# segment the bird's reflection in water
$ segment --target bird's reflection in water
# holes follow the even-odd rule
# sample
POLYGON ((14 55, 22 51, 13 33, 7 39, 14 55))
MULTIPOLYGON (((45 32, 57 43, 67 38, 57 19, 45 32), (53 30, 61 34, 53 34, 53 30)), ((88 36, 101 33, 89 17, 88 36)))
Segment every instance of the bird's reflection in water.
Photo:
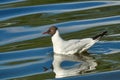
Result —
MULTIPOLYGON (((79 75, 85 72, 94 70, 97 68, 94 68, 98 65, 97 64, 95 60, 92 56, 88 55, 83 55, 79 54, 75 55, 68 55, 58 54, 54 53, 54 55, 53 59, 54 57, 53 62, 53 71, 55 74, 55 78, 60 78, 64 77, 73 76, 79 75), (72 67, 68 68, 66 68, 61 65, 64 61, 66 61, 77 62, 77 63, 72 65, 72 67)), ((67 63, 66 64, 67 66, 67 63)))

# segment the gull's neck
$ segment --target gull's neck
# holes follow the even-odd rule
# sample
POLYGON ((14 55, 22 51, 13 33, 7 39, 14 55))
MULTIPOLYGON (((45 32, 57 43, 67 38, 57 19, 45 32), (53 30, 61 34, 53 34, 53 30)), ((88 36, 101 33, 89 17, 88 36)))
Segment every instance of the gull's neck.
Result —
POLYGON ((63 40, 60 35, 59 31, 57 29, 56 32, 52 37, 52 42, 54 46, 55 44, 56 43, 61 43, 63 40))
POLYGON ((59 31, 57 29, 56 32, 52 37, 51 40, 52 38, 53 48, 54 52, 57 53, 55 52, 60 53, 61 53, 61 48, 63 47, 64 41, 60 36, 59 31))

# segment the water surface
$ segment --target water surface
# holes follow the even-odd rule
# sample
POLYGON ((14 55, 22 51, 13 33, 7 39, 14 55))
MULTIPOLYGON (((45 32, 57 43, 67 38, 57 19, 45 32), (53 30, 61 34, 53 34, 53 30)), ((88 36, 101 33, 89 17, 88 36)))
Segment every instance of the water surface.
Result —
MULTIPOLYGON (((61 80, 68 79, 73 79, 92 80, 96 78, 99 80, 107 80, 105 79, 114 80, 119 80, 120 68, 120 12, 120 1, 89 1, 73 0, 75 1, 69 0, 62 0, 58 1, 54 0, 46 0, 42 1, 38 0, 1 0, 0 3, 0 79, 3 80, 22 80, 26 79, 27 80, 31 80, 35 79, 38 80, 51 79, 55 79, 56 74, 55 73, 54 68, 52 68, 52 65, 55 60, 55 54, 53 54, 52 44, 51 41, 50 36, 41 34, 45 31, 52 25, 56 25, 60 30, 61 35, 65 40, 77 38, 81 38, 92 37, 97 34, 103 31, 107 30, 108 34, 92 47, 89 49, 87 54, 90 54, 96 62, 97 66, 94 66, 94 70, 88 71, 76 72, 76 75, 72 75, 75 77, 65 76, 63 76, 68 78, 60 78, 61 80), (101 76, 102 78, 98 77, 101 76)), ((68 72, 71 70, 77 70, 81 65, 81 59, 82 58, 78 59, 78 56, 73 55, 74 59, 72 61, 68 59, 72 56, 67 56, 59 55, 59 57, 64 58, 69 60, 63 60, 63 63, 61 63, 61 67, 65 69, 69 69, 68 72)), ((53 67, 55 67, 54 64, 53 67)), ((88 69, 87 67, 86 70, 88 69)))

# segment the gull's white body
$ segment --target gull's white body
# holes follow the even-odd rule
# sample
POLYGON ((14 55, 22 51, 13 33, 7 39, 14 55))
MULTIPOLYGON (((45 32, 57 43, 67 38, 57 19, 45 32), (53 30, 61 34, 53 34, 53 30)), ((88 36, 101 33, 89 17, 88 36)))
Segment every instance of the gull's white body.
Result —
POLYGON ((97 39, 93 40, 92 38, 76 39, 68 40, 66 41, 61 38, 58 30, 56 30, 56 32, 52 37, 53 49, 55 53, 60 54, 71 54, 80 53, 88 49, 98 41, 97 39))

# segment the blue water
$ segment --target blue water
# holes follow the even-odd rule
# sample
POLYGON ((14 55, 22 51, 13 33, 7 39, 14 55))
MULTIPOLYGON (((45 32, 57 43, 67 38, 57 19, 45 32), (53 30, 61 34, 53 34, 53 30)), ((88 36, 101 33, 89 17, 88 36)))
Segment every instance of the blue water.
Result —
POLYGON ((119 80, 120 76, 120 20, 120 1, 80 1, 78 0, 73 2, 69 1, 59 1, 51 0, 52 2, 47 0, 43 1, 35 0, 32 2, 34 0, 1 0, 0 3, 0 80, 31 80, 35 79, 37 80, 52 79, 56 79, 60 74, 65 76, 58 79, 63 80, 70 80, 74 79, 81 80, 119 80), (56 55, 53 52, 52 44, 49 35, 43 35, 42 33, 48 29, 52 24, 58 27, 63 38, 67 39, 80 38, 92 37, 97 34, 103 31, 107 30, 108 34, 97 43, 89 49, 87 54, 91 56, 85 56, 81 57, 77 55, 70 56, 56 55), (54 62, 62 67, 60 71, 56 69, 58 68, 54 65, 54 62), (86 69, 80 69, 82 64, 86 69), (92 65, 93 70, 91 70, 87 67, 91 67, 92 65), (69 73, 68 75, 64 75, 64 73, 69 73), (85 71, 89 69, 91 71, 85 71), (70 74, 71 72, 76 74, 70 74), (56 60, 57 58, 60 62, 56 60))

